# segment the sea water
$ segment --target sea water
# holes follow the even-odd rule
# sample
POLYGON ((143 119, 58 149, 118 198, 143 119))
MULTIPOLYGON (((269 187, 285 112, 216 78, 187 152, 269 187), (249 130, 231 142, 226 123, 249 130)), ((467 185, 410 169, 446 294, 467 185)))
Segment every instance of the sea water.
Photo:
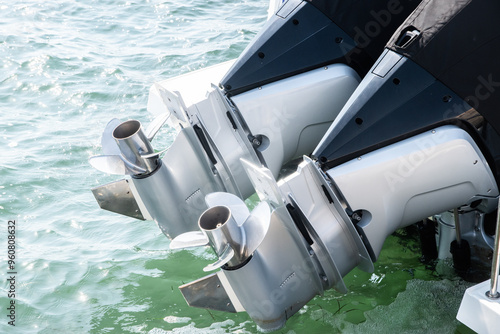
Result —
MULTIPOLYGON (((110 118, 137 119, 146 124, 152 120, 146 109, 149 88, 155 82, 236 58, 265 23, 268 5, 267 0, 168 0, 120 1, 116 0, 0 1, 0 245, 0 333, 257 333, 258 329, 245 313, 231 314, 187 307, 177 286, 203 276, 201 268, 215 260, 209 249, 169 251, 169 242, 153 222, 136 220, 101 210, 92 196, 90 188, 119 179, 93 169, 87 161, 90 156, 101 153, 100 135, 110 118)), ((331 290, 314 299, 295 315, 279 333, 451 333, 468 331, 454 319, 463 293, 470 284, 459 279, 451 272, 445 275, 423 265, 419 260, 418 242, 401 231, 388 239, 372 274, 355 270, 345 277, 349 292, 343 295, 331 290)), ((164 129, 155 140, 155 148, 170 144, 175 133, 164 129)))

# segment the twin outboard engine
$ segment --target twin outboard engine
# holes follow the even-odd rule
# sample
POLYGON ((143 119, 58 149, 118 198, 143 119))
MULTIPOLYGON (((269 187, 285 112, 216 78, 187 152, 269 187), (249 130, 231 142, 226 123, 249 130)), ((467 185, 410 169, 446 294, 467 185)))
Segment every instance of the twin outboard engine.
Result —
MULTIPOLYGON (((317 294, 333 287, 343 293, 347 290, 342 278, 354 268, 371 271, 387 236, 400 228, 434 215, 458 208, 456 212, 475 211, 479 216, 495 210, 499 194, 496 178, 500 160, 500 120, 496 108, 500 105, 497 80, 500 70, 496 57, 500 54, 500 32, 495 22, 500 6, 496 1, 378 1, 310 1, 288 0, 277 11, 254 41, 220 80, 220 87, 213 85, 205 96, 184 101, 183 94, 171 90, 168 84, 155 84, 149 101, 159 117, 144 132, 137 121, 110 121, 103 135, 104 156, 91 158, 91 163, 100 170, 132 177, 93 190, 101 207, 134 217, 154 219, 165 234, 173 239, 169 247, 173 249, 210 246, 219 260, 203 269, 216 272, 180 287, 188 305, 232 312, 246 311, 262 330, 275 330, 317 294), (167 119, 178 131, 177 138, 167 151, 154 153, 149 142, 167 119), (303 155, 303 159, 294 173, 278 180, 279 171, 285 163, 303 155), (250 212, 243 200, 256 191, 261 202, 250 212)), ((474 224, 457 217, 460 225, 474 224)))
POLYGON ((145 171, 130 161, 127 152, 115 150, 119 137, 113 137, 114 128, 120 124, 117 120, 110 121, 103 134, 102 145, 105 156, 90 158, 91 165, 107 173, 129 175, 129 179, 119 181, 93 189, 94 195, 102 208, 141 219, 153 219, 168 237, 173 238, 181 233, 197 229, 196 219, 207 207, 203 199, 209 193, 219 191, 229 192, 241 198, 248 198, 254 190, 239 160, 244 159, 257 165, 264 165, 277 177, 284 163, 306 154, 310 154, 357 86, 361 78, 372 65, 392 33, 416 5, 416 1, 406 0, 396 3, 379 0, 369 2, 365 1, 288 0, 284 2, 270 18, 264 28, 228 70, 224 65, 176 79, 174 84, 158 83, 151 89, 148 107, 155 119, 146 131, 150 140, 166 121, 177 130, 177 138, 164 154, 163 158, 149 156, 149 149, 137 148, 136 155, 155 162, 157 169, 145 171), (197 91, 192 87, 205 80, 207 85, 197 91), (218 86, 211 84, 218 76, 220 81, 218 86))

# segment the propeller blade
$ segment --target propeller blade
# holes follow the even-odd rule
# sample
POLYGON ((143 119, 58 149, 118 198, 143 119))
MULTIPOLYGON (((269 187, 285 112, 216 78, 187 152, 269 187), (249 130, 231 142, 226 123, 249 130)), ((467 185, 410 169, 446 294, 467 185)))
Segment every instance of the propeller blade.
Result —
POLYGON ((147 139, 151 142, 161 127, 163 126, 170 116, 170 113, 163 113, 156 117, 148 126, 145 132, 147 139))
POLYGON ((195 247, 204 246, 208 245, 209 240, 203 232, 199 231, 191 231, 193 232, 188 232, 181 234, 173 239, 170 243, 170 249, 181 249, 195 247))
POLYGON ((123 161, 119 156, 115 155, 102 155, 100 156, 94 156, 89 159, 89 163, 95 168, 103 172, 111 174, 125 175, 127 174, 127 170, 123 161))
POLYGON ((234 255, 234 250, 229 246, 231 245, 227 245, 217 261, 203 268, 203 272, 204 270, 206 272, 215 270, 219 268, 231 260, 231 259, 234 255))
POLYGON ((246 241, 244 249, 245 255, 250 256, 257 249, 264 239, 268 231, 270 225, 271 215, 271 210, 269 204, 266 202, 260 202, 254 209, 246 220, 242 226, 246 237, 246 241))
POLYGON ((136 166, 127 161, 124 161, 121 156, 115 155, 103 155, 99 156, 94 156, 89 159, 89 163, 95 168, 103 172, 111 174, 124 175, 130 175, 141 174, 146 172, 146 170, 138 166, 136 166))
POLYGON ((223 192, 215 192, 209 194, 205 196, 205 201, 208 207, 221 206, 226 206, 231 210, 231 214, 240 227, 245 221, 250 214, 250 212, 244 201, 238 197, 232 194, 223 192))
POLYGON ((104 155, 120 155, 120 151, 118 146, 113 136, 113 132, 116 127, 123 122, 115 117, 114 119, 110 120, 106 126, 103 132, 101 140, 101 144, 103 151, 104 155))
POLYGON ((151 153, 151 154, 142 155, 140 156, 144 159, 154 158, 153 157, 159 156, 169 150, 170 147, 167 148, 162 150, 158 152, 151 153))

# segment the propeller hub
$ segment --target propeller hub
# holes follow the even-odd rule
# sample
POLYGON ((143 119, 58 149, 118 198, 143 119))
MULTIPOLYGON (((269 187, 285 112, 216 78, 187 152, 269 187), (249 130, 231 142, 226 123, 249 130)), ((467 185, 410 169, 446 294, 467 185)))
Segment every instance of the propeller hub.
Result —
POLYGON ((157 157, 149 158, 142 157, 155 153, 147 137, 142 129, 141 123, 136 120, 128 120, 118 125, 113 131, 112 135, 118 146, 123 157, 129 162, 146 170, 146 173, 151 173, 156 169, 158 164, 157 157))
POLYGON ((209 244, 218 256, 221 257, 227 246, 231 247, 234 251, 234 255, 227 264, 230 267, 238 265, 247 259, 246 258, 244 253, 245 241, 245 234, 243 228, 240 227, 233 216, 230 207, 219 205, 208 209, 199 217, 199 227, 209 240, 209 244))

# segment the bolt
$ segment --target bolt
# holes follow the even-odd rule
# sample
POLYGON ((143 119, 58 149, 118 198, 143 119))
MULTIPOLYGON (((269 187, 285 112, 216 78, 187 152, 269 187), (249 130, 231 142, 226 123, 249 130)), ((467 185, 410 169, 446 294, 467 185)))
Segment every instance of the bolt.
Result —
POLYGON ((362 217, 357 213, 356 212, 352 214, 352 219, 358 222, 361 221, 362 217))

